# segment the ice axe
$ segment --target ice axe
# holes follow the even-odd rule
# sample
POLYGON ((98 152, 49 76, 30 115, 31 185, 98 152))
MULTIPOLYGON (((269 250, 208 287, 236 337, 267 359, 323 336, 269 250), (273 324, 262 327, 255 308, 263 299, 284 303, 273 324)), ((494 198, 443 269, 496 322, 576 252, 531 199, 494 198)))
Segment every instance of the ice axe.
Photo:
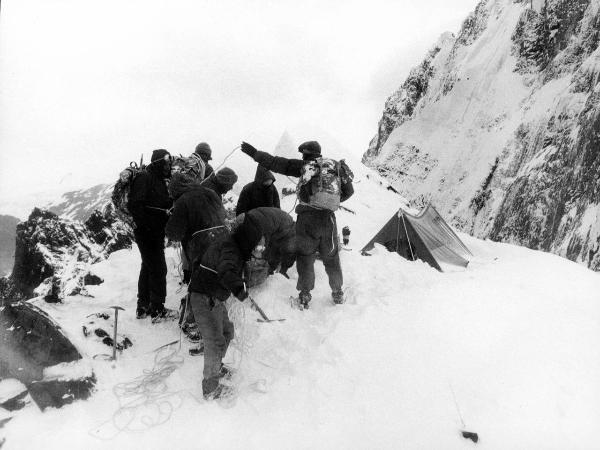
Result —
POLYGON ((114 317, 114 333, 113 344, 113 348, 112 361, 116 360, 117 337, 118 315, 118 311, 120 310, 124 311, 124 308, 123 308, 119 306, 110 306, 110 308, 113 308, 115 312, 114 317))
POLYGON ((261 317, 261 319, 257 319, 257 321, 262 322, 281 322, 286 320, 284 319, 269 319, 268 317, 251 296, 248 297, 251 303, 251 307, 257 311, 261 317))

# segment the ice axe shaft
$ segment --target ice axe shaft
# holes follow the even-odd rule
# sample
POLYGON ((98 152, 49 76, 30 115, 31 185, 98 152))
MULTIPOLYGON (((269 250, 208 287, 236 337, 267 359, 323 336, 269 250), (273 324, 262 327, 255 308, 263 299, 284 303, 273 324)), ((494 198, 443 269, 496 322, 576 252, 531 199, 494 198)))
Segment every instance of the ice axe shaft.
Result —
POLYGON ((249 297, 252 307, 258 312, 262 319, 262 320, 258 319, 260 323, 261 322, 268 322, 283 321, 286 319, 269 319, 264 312, 260 307, 254 300, 253 298, 249 297))
POLYGON ((113 347, 112 360, 116 360, 117 337, 118 317, 118 311, 120 310, 124 311, 124 308, 123 308, 119 306, 112 306, 109 308, 113 308, 115 312, 114 319, 114 328, 113 347))
POLYGON ((264 321, 270 321, 270 320, 266 315, 264 312, 256 302, 250 296, 249 298, 250 300, 252 305, 261 316, 264 321))

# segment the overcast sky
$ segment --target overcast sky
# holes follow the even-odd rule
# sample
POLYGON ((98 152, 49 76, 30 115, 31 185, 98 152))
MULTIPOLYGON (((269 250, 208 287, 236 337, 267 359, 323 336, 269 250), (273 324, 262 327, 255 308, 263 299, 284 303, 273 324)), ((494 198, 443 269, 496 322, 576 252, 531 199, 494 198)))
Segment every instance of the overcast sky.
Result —
MULTIPOLYGON (((323 129, 356 155, 363 154, 376 130, 386 97, 401 84, 411 67, 418 63, 443 31, 457 32, 465 16, 476 7, 477 0, 371 0, 367 1, 203 0, 2 0, 0 15, 0 213, 23 216, 25 211, 58 192, 115 180, 121 167, 144 152, 147 158, 153 148, 166 148, 173 153, 189 154, 200 140, 209 142, 213 148, 215 163, 244 139, 270 152, 285 129, 302 130, 302 124, 323 129)), ((319 136, 292 135, 299 142, 319 136)))

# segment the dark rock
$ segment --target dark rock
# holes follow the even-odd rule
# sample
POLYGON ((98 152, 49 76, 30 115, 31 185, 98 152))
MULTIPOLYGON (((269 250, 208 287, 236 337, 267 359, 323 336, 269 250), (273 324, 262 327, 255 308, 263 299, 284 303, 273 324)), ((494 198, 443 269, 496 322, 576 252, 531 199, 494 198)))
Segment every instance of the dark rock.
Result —
POLYGON ((103 279, 96 275, 91 273, 89 273, 85 275, 83 279, 84 285, 99 285, 103 283, 104 281, 103 279))
POLYGON ((50 367, 81 360, 81 355, 64 334, 59 326, 42 310, 26 302, 19 302, 0 307, 0 378, 15 378, 26 385, 31 396, 41 409, 51 406, 59 407, 76 399, 87 399, 91 394, 96 380, 93 374, 70 379, 65 377, 49 379, 44 377, 44 370, 50 367))
POLYGON ((102 282, 99 278, 89 272, 89 265, 104 259, 112 252, 131 247, 133 236, 131 229, 117 218, 110 203, 102 211, 98 210, 94 211, 85 224, 59 217, 52 212, 35 208, 27 220, 17 225, 17 234, 14 266, 10 280, 15 291, 22 297, 29 298, 35 295, 46 295, 49 301, 57 301, 67 295, 86 294, 84 285, 102 282), (42 283, 48 285, 33 292, 42 283))
POLYGON ((114 209, 113 203, 109 203, 104 206, 102 210, 94 210, 84 224, 89 231, 90 236, 92 240, 103 247, 103 251, 108 254, 124 249, 131 248, 133 241, 133 231, 126 223, 120 220, 114 209))
POLYGON ((81 359, 81 355, 64 334, 59 326, 42 310, 26 302, 13 303, 0 308, 0 378, 15 378, 27 385, 33 381, 42 379, 44 368, 65 362, 69 362, 81 359))
POLYGON ((5 409, 11 411, 19 410, 26 406, 28 402, 27 402, 26 398, 28 394, 28 390, 25 390, 12 398, 7 400, 2 403, 0 403, 0 407, 5 409))
POLYGON ((94 390, 97 378, 93 375, 91 376, 73 380, 63 380, 35 381, 28 386, 29 393, 31 397, 42 411, 48 407, 52 407, 59 408, 65 405, 70 404, 75 400, 85 400, 90 397, 94 390))
MULTIPOLYGON (((94 330, 94 334, 97 336, 101 338, 109 337, 109 335, 106 331, 101 328, 98 328, 94 330)), ((112 344, 111 345, 112 347, 112 344)))

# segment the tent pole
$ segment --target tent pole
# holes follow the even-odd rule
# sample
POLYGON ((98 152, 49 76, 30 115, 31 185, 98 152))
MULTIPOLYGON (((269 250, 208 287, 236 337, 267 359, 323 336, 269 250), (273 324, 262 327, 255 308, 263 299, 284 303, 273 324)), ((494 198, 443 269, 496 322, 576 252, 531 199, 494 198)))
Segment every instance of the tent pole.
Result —
POLYGON ((412 250, 412 246, 410 242, 410 238, 409 238, 405 222, 404 214, 402 212, 402 219, 409 247, 411 253, 412 261, 414 261, 415 260, 414 255, 412 250))

